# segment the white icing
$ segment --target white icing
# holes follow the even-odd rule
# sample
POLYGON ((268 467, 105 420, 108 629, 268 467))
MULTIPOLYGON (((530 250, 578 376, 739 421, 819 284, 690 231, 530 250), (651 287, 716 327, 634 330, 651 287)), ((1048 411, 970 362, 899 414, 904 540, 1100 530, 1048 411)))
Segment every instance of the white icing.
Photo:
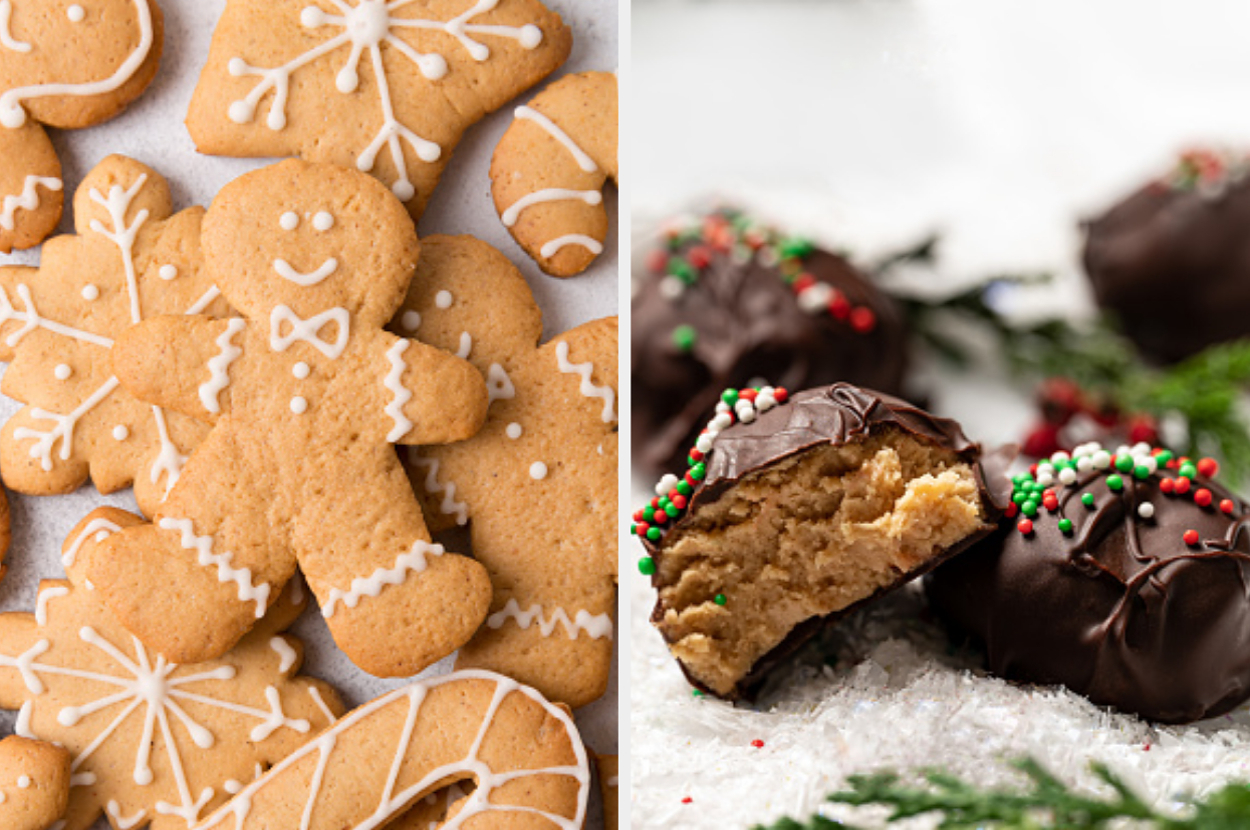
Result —
POLYGON ((11 35, 10 22, 12 11, 11 0, 0 0, 0 45, 15 52, 24 53, 30 52, 32 48, 31 44, 18 40, 11 35))
POLYGON ((120 830, 129 830, 137 825, 147 817, 146 809, 141 809, 128 817, 122 815, 121 808, 117 801, 111 800, 107 802, 106 811, 112 822, 120 830))
POLYGON ((241 318, 230 318, 225 329, 215 340, 219 353, 209 360, 210 379, 200 385, 198 391, 201 402, 207 411, 215 414, 220 412, 220 394, 229 384, 228 368, 242 353, 242 348, 233 344, 232 340, 246 326, 241 318))
POLYGON ((317 687, 311 685, 307 687, 310 695, 315 704, 326 718, 328 723, 332 724, 337 720, 333 713, 325 703, 317 687))
POLYGON ((284 230, 290 231, 294 230, 298 227, 300 220, 299 216, 295 212, 287 211, 282 214, 279 219, 279 225, 284 230))
POLYGON ((302 361, 298 361, 292 367, 292 373, 295 378, 300 379, 305 379, 310 375, 311 369, 308 364, 302 361))
POLYGON ((92 301, 97 300, 100 294, 98 287, 92 284, 85 285, 80 293, 85 300, 92 301))
POLYGON ((522 211, 533 205, 555 201, 574 201, 579 200, 591 206, 602 204, 602 194, 598 191, 591 190, 587 191, 556 188, 548 188, 523 196, 515 202, 501 214, 501 219, 504 225, 510 228, 515 225, 522 211))
POLYGON ((85 11, 81 5, 73 4, 67 8, 67 17, 72 22, 82 22, 85 18, 85 11))
POLYGON ((487 376, 488 402, 503 399, 511 399, 515 397, 515 388, 503 367, 497 363, 492 363, 489 368, 487 376))
MULTIPOLYGON (((41 203, 37 188, 42 186, 52 191, 60 191, 64 185, 59 178, 26 175, 23 188, 21 194, 5 196, 0 211, 0 227, 7 231, 12 231, 15 227, 15 212, 20 209, 30 211, 37 210, 41 203)), ((4 5, 0 5, 1 11, 4 5)))
POLYGON ((158 274, 159 278, 166 281, 170 281, 174 279, 178 276, 178 271, 177 267, 171 264, 164 264, 158 270, 158 274))
POLYGON ((567 133, 544 114, 527 106, 520 106, 515 111, 515 118, 529 120, 539 125, 568 150, 582 170, 590 174, 600 169, 585 151, 580 148, 567 133))
POLYGON ((561 341, 556 348, 556 352, 559 370, 563 373, 570 374, 577 374, 581 375, 580 392, 583 396, 602 399, 604 403, 601 419, 606 423, 614 423, 617 419, 614 408, 615 394, 613 389, 607 385, 597 386, 592 382, 593 364, 589 362, 574 364, 569 361, 569 346, 567 341, 561 341))
POLYGON ((486 624, 493 629, 501 628, 509 619, 513 619, 521 629, 528 629, 536 620, 542 637, 550 637, 557 625, 563 625, 569 639, 574 641, 582 631, 595 639, 606 638, 611 639, 613 632, 613 621, 608 613, 593 615, 584 610, 578 610, 571 620, 564 608, 557 608, 548 616, 544 616, 544 609, 540 604, 532 604, 528 610, 522 610, 516 599, 509 599, 505 607, 488 618, 486 624))
POLYGON ((42 626, 47 624, 47 607, 49 602, 53 599, 65 596, 69 594, 69 588, 62 585, 44 588, 40 591, 37 597, 35 616, 37 624, 42 626))
POLYGON ((458 525, 466 525, 468 518, 468 507, 466 503, 455 499, 456 485, 449 481, 445 484, 440 484, 438 478, 440 464, 438 460, 419 456, 414 452, 410 458, 412 464, 417 467, 426 470, 424 485, 426 492, 432 494, 443 493, 440 511, 446 515, 454 515, 458 525))
POLYGON ((532 479, 537 480, 541 480, 546 478, 548 474, 548 467, 542 462, 535 462, 530 466, 529 473, 532 479))
POLYGON ((117 441, 125 441, 129 436, 129 429, 123 425, 116 425, 112 431, 112 437, 117 441))
POLYGON ((269 640, 270 648, 277 653, 280 659, 279 672, 285 673, 294 665, 297 658, 297 653, 295 649, 289 645, 285 638, 279 636, 275 636, 269 640))
POLYGON ((275 271, 283 278, 303 287, 308 287, 317 285, 336 272, 338 267, 338 262, 336 258, 331 257, 315 270, 307 273, 296 271, 286 260, 279 258, 274 260, 273 265, 275 271))
POLYGON ((271 586, 263 581, 259 586, 253 583, 251 570, 247 568, 234 568, 230 564, 234 554, 227 552, 216 555, 212 551, 214 542, 211 536, 194 534, 192 520, 167 517, 160 520, 159 525, 162 529, 178 531, 181 535, 181 544, 185 549, 196 550, 198 564, 204 567, 216 566, 219 582, 234 582, 238 589, 238 600, 245 602, 254 602, 256 606, 255 616, 258 620, 265 615, 271 586))
MULTIPOLYGON (((571 716, 533 689, 491 672, 468 669, 400 688, 352 711, 322 734, 279 762, 262 779, 255 781, 196 830, 213 830, 230 818, 234 819, 232 830, 259 830, 270 825, 273 816, 261 813, 261 823, 249 827, 248 822, 255 796, 271 784, 287 794, 296 793, 299 780, 283 774, 315 751, 319 760, 307 783, 307 794, 299 830, 308 830, 323 782, 323 775, 339 737, 397 701, 407 701, 408 711, 376 807, 366 820, 353 826, 351 830, 376 830, 383 827, 425 793, 437 790, 445 781, 472 778, 477 788, 464 802, 459 812, 440 826, 444 830, 458 830, 475 817, 488 812, 511 812, 536 814, 561 830, 576 830, 583 825, 588 800, 590 776, 588 758, 571 716), (473 740, 464 757, 428 771, 423 778, 398 793, 396 789, 401 771, 406 768, 414 738, 419 742, 411 754, 418 758, 421 748, 416 730, 420 709, 430 690, 461 680, 482 680, 496 683, 494 693, 473 740), (548 715, 563 726, 574 753, 575 764, 496 773, 479 755, 505 697, 519 692, 544 708, 548 715), (491 798, 492 792, 515 780, 537 776, 568 776, 578 784, 577 810, 572 818, 546 811, 537 806, 501 804, 491 798)), ((364 796, 350 791, 351 798, 364 796)))
POLYGON ((313 219, 313 225, 316 230, 322 232, 328 231, 334 226, 335 222, 333 215, 325 211, 321 211, 316 213, 313 219))
POLYGON ((69 786, 74 787, 90 786, 96 783, 98 777, 93 773, 84 773, 72 774, 69 786))
POLYGON ((95 518, 90 521, 68 546, 62 556, 63 566, 67 569, 73 566, 80 550, 86 539, 93 536, 97 543, 104 541, 109 535, 122 531, 120 526, 108 520, 101 518, 95 518))
POLYGON ((301 53, 280 67, 268 68, 254 66, 238 56, 229 60, 227 70, 235 77, 251 76, 261 79, 244 98, 231 103, 227 116, 239 125, 253 121, 260 101, 272 90, 274 96, 265 122, 273 131, 286 128, 290 79, 298 70, 345 45, 351 45, 346 64, 336 73, 336 87, 343 95, 355 92, 359 84, 358 65, 367 50, 375 78, 383 122, 371 143, 356 157, 358 170, 371 171, 382 148, 388 148, 398 177, 391 187, 396 196, 406 202, 415 195, 403 146, 405 141, 423 162, 438 161, 443 151, 438 144, 421 137, 399 121, 393 107, 389 76, 383 56, 383 43, 412 62, 427 79, 438 80, 448 72, 447 58, 439 54, 422 54, 392 32, 397 28, 435 29, 455 37, 476 61, 486 60, 490 53, 486 46, 468 37, 469 33, 516 39, 524 49, 534 49, 542 40, 542 32, 534 25, 514 27, 469 24, 474 17, 493 8, 499 0, 480 0, 463 13, 447 21, 397 16, 393 13, 410 4, 413 0, 360 0, 352 7, 342 0, 334 0, 341 15, 330 14, 312 4, 301 10, 300 24, 309 30, 331 25, 343 31, 301 53))
POLYGON ((31 419, 53 421, 53 426, 45 431, 26 427, 18 427, 13 432, 14 438, 20 441, 30 439, 35 441, 29 452, 29 456, 40 460, 43 471, 50 471, 53 465, 52 458, 53 449, 57 442, 61 443, 60 459, 67 460, 71 457, 74 431, 79 420, 117 387, 120 382, 115 378, 110 378, 69 414, 63 415, 47 411, 37 407, 29 408, 31 419))
POLYGON ((409 333, 414 332, 421 326, 421 316, 417 311, 410 310, 403 313, 402 318, 402 324, 409 333))
POLYGON ((287 305, 278 305, 271 313, 271 325, 270 344, 273 351, 284 352, 295 342, 304 342, 310 344, 324 355, 332 359, 337 359, 346 348, 349 337, 349 312, 344 308, 336 307, 305 320, 300 318, 287 305), (321 332, 332 323, 336 325, 337 332, 334 342, 324 340, 321 336, 321 332), (290 325, 291 329, 287 334, 282 334, 283 323, 290 325))
MULTIPOLYGON (((151 12, 147 0, 134 0, 139 26, 139 41, 135 48, 108 78, 98 81, 82 83, 48 83, 10 89, 0 96, 0 124, 12 129, 20 127, 26 122, 26 114, 21 101, 37 97, 94 96, 109 93, 119 88, 129 80, 146 59, 154 42, 151 12)), ((4 9, 3 20, 7 32, 7 0, 3 0, 4 9)))
POLYGON ((549 241, 540 248, 540 256, 545 259, 553 256, 560 250, 570 245, 581 245, 595 255, 601 254, 603 249, 601 243, 589 236, 582 234, 568 234, 549 241))
POLYGON ((220 291, 216 286, 212 286, 191 306, 184 313, 188 315, 192 315, 197 314, 204 310, 208 305, 220 295, 220 291))
POLYGON ((54 377, 59 380, 67 380, 72 374, 72 368, 67 364, 58 364, 54 370, 54 377))
POLYGON ((451 292, 447 290, 440 290, 435 297, 435 304, 440 309, 447 309, 453 304, 454 298, 451 292))
POLYGON ((321 610, 324 617, 328 619, 333 616, 340 601, 349 609, 354 609, 363 597, 377 597, 386 586, 402 584, 407 578, 409 573, 420 573, 427 569, 426 555, 441 556, 445 549, 439 545, 416 540, 409 551, 398 556, 393 568, 379 568, 367 577, 360 577, 353 579, 349 590, 345 591, 338 588, 330 588, 328 600, 321 610))
POLYGON ((414 423, 404 415, 403 408, 413 398, 413 392, 402 385, 402 376, 407 367, 402 356, 409 346, 411 341, 401 339, 386 351, 386 356, 390 365, 390 369, 384 380, 384 385, 392 394, 392 399, 385 408, 385 413, 395 422, 387 437, 388 442, 395 443, 411 432, 414 423))
POLYGON ((37 736, 31 731, 30 725, 34 704, 33 700, 28 700, 22 704, 19 710, 18 716, 15 721, 14 734, 29 739, 36 740, 37 736))
POLYGON ((291 398, 289 404, 291 411, 295 414, 304 414, 308 408, 308 402, 303 396, 296 396, 291 398))
MULTIPOLYGON (((7 346, 15 348, 26 335, 38 328, 83 342, 111 349, 113 341, 109 338, 48 319, 41 316, 35 304, 29 287, 23 283, 15 285, 15 290, 26 311, 17 311, 4 288, 0 286, 0 326, 12 321, 22 322, 23 326, 6 337, 4 341, 7 346)), ((84 298, 93 299, 93 297, 87 297, 88 289, 95 289, 94 293, 98 297, 98 289, 90 285, 83 289, 84 298)))
POLYGON ((472 348, 472 336, 467 332, 462 332, 460 336, 459 347, 455 356, 461 359, 466 359, 470 356, 472 348))
POLYGON ((28 789, 32 785, 32 781, 30 777, 23 774, 17 780, 17 786, 22 789, 28 789))
POLYGON ((520 423, 514 422, 508 424, 505 431, 508 438, 515 440, 520 438, 523 433, 523 429, 520 423))

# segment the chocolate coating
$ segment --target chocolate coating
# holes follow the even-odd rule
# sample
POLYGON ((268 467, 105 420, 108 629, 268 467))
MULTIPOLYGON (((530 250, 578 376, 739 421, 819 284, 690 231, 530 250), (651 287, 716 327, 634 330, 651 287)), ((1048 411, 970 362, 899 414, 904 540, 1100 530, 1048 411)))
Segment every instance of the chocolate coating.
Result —
POLYGON ((1160 362, 1175 362, 1216 343, 1237 339, 1250 334, 1250 178, 1226 183, 1217 193, 1203 188, 1181 188, 1158 182, 1146 185, 1086 225, 1083 263, 1099 305, 1116 314, 1125 332, 1146 356, 1160 362))
POLYGON ((1160 483, 1176 474, 1164 470, 1142 481, 1126 474, 1122 492, 1110 490, 1102 473, 1085 473, 1070 487, 1057 486, 1058 513, 1038 513, 1031 536, 1021 533, 1011 520, 992 536, 933 572, 926 583, 930 600, 941 616, 986 645, 989 671, 1005 678, 1043 684, 1062 684, 1095 702, 1161 722, 1182 723, 1222 714, 1250 695, 1250 536, 1246 532, 1246 504, 1210 480, 1196 479, 1188 496, 1163 494, 1160 483), (1200 507, 1191 497, 1201 487, 1215 495, 1210 507, 1200 507), (1138 516, 1138 505, 1148 500, 1155 508, 1151 520, 1138 516), (1182 536, 1187 529, 1197 531, 1200 542, 1187 546, 1182 536), (1062 534, 1057 520, 1067 517, 1074 525, 1071 535, 1062 534), (1223 498, 1232 501, 1231 515, 1217 508, 1223 498), (1095 495, 1093 508, 1079 500, 1086 491, 1095 495))
MULTIPOLYGON (((996 454, 983 460, 980 445, 969 440, 957 422, 937 417, 898 398, 843 383, 793 394, 788 402, 763 413, 751 423, 735 423, 721 432, 706 459, 706 475, 690 496, 689 507, 658 542, 642 541, 657 563, 662 560, 665 540, 700 508, 725 495, 742 477, 824 444, 841 445, 861 440, 882 429, 893 429, 956 454, 975 469, 986 522, 982 529, 940 553, 919 569, 899 576, 892 584, 833 614, 804 621, 790 632, 786 639, 756 662, 749 674, 738 684, 735 696, 750 697, 785 659, 824 628, 880 596, 898 588, 961 551, 993 531, 1010 500, 1011 486, 1004 473, 1010 457, 996 454)), ((651 616, 654 623, 662 619, 665 609, 659 598, 651 616)), ((711 694, 715 694, 688 674, 690 683, 711 694)), ((651 582, 657 590, 661 587, 659 567, 651 582)))
POLYGON ((851 307, 869 309, 876 321, 870 332, 860 333, 848 319, 838 319, 826 309, 803 311, 779 264, 763 252, 740 250, 737 262, 731 248, 709 246, 701 239, 690 239, 671 248, 676 256, 686 256, 695 247, 707 248, 711 257, 694 282, 674 298, 664 289, 675 284, 664 273, 649 272, 642 280, 632 304, 633 457, 640 471, 657 474, 680 466, 720 393, 727 388, 740 388, 757 378, 787 389, 801 389, 843 380, 892 392, 900 391, 906 367, 906 341, 903 317, 893 302, 862 276, 845 258, 817 248, 802 258, 802 271, 841 293, 851 307), (691 326, 697 338, 688 352, 676 346, 673 335, 679 326, 691 326))

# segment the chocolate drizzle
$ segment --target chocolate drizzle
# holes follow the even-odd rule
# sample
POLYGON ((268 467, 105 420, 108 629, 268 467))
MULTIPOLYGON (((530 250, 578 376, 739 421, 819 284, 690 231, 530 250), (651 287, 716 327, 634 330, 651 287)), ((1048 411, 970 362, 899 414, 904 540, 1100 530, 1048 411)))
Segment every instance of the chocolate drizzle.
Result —
POLYGON ((1194 479, 1194 487, 1212 491, 1212 504, 1204 508, 1186 496, 1165 494, 1159 484, 1176 475, 1162 470, 1144 479, 1124 476, 1122 491, 1112 491, 1101 473, 1086 473, 1063 491, 1055 515, 1039 515, 1028 535, 1009 525, 931 574, 926 587, 937 612, 986 645, 989 671, 1009 679, 1066 686, 1096 702, 1162 722, 1188 722, 1228 711, 1250 695, 1250 538, 1246 504, 1210 479, 1194 479), (1154 505, 1153 517, 1142 519, 1137 510, 1144 501, 1154 505), (1182 539, 1186 530, 1196 530, 1199 542, 1190 546, 1182 539), (1074 522, 1070 536, 1059 530, 1061 518, 1074 522), (1226 499, 1232 503, 1229 515, 1215 505, 1226 499), (1082 493, 1093 493, 1093 506, 1081 503, 1082 493))
POLYGON ((865 279, 845 258, 816 248, 802 256, 802 272, 837 291, 849 307, 871 311, 874 323, 869 331, 856 330, 849 319, 838 319, 828 309, 803 310, 769 248, 724 250, 692 238, 673 247, 673 255, 685 256, 698 246, 709 261, 683 290, 673 277, 654 272, 643 276, 632 305, 631 387, 634 395, 632 427, 634 461, 643 472, 658 473, 679 467, 722 390, 744 387, 760 378, 775 386, 798 390, 842 380, 894 392, 901 388, 906 365, 906 342, 903 318, 892 301, 865 279), (691 349, 684 349, 674 342, 674 332, 685 325, 696 335, 691 349))

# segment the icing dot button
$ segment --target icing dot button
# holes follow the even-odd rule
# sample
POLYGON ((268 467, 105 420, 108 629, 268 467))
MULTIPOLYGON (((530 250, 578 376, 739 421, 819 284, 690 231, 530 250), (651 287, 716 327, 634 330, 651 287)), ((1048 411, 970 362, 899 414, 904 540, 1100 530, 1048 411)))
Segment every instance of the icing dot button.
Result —
POLYGON ((289 211, 282 214, 279 221, 280 227, 284 230, 291 231, 296 229, 299 224, 299 216, 293 212, 289 211))
POLYGON ((452 304, 454 299, 452 293, 446 290, 440 290, 435 297, 435 303, 438 308, 443 309, 449 308, 452 304))
POLYGON ((407 331, 412 332, 416 331, 421 326, 421 316, 417 311, 408 310, 402 316, 402 324, 407 331))
POLYGON ((542 480, 546 478, 548 474, 548 467, 542 462, 536 462, 531 465, 529 472, 532 479, 537 480, 542 480))
POLYGON ((298 414, 303 414, 308 409, 308 403, 306 399, 301 396, 294 396, 290 402, 290 408, 293 413, 298 414))
POLYGON ((523 430, 521 425, 516 422, 508 424, 505 431, 508 438, 515 440, 521 437, 523 430))
POLYGON ((169 281, 175 279, 178 275, 178 271, 177 267, 171 264, 165 264, 167 265, 162 265, 158 271, 158 275, 162 280, 169 281))
POLYGON ((127 427, 123 425, 116 425, 112 431, 112 437, 117 441, 125 441, 129 436, 129 431, 127 427))
POLYGON ((54 370, 54 376, 59 380, 67 380, 72 374, 72 368, 66 364, 58 364, 54 370))
POLYGON ((74 4, 67 7, 67 17, 72 22, 81 22, 85 17, 85 11, 81 5, 74 4))
POLYGON ((292 373, 295 378, 300 379, 304 379, 308 377, 311 371, 309 365, 302 361, 293 364, 292 373))
POLYGON ((89 301, 97 300, 100 294, 98 287, 93 284, 89 284, 84 286, 81 292, 83 298, 89 301))
POLYGON ((32 781, 30 777, 26 775, 21 775, 17 781, 17 786, 22 789, 26 789, 30 787, 32 783, 32 781))

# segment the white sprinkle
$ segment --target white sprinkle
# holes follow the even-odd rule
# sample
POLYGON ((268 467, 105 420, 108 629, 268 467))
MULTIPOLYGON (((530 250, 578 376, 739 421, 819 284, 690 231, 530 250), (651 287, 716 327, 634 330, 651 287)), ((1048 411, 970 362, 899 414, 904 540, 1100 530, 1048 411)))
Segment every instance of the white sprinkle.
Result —
POLYGON ((308 402, 301 396, 296 396, 291 399, 290 404, 291 411, 296 414, 302 414, 307 410, 308 402))
POLYGON ((800 309, 809 313, 819 312, 826 308, 833 295, 833 289, 825 283, 815 283, 798 295, 797 300, 800 309))
POLYGON ((66 380, 72 375, 72 368, 67 364, 58 364, 54 370, 54 376, 59 380, 66 380))
POLYGON ((660 281, 659 290, 662 297, 669 300, 674 300, 680 297, 684 293, 685 287, 684 283, 678 278, 671 276, 666 276, 660 281))
POLYGON ((1058 477, 1060 482, 1065 485, 1070 486, 1076 482, 1077 476, 1076 471, 1070 467, 1066 467, 1062 470, 1061 470, 1058 477))
POLYGON ((1058 451, 1052 455, 1050 460, 1053 464, 1057 464, 1068 461, 1071 457, 1065 451, 1058 451))
POLYGON ((726 412, 722 412, 714 417, 711 425, 719 431, 726 428, 732 424, 732 417, 726 412))
POLYGON ((666 474, 655 487, 656 494, 660 496, 665 495, 678 485, 679 480, 677 476, 673 474, 666 474))
POLYGON ((129 429, 123 425, 118 425, 113 428, 112 433, 113 438, 117 441, 125 441, 129 436, 129 429))
POLYGON ((98 287, 92 284, 85 285, 81 292, 83 298, 89 301, 93 301, 99 298, 99 291, 98 287))
POLYGON ((1039 484, 1043 487, 1051 487, 1054 483, 1054 478, 1052 474, 1048 472, 1039 472, 1036 479, 1038 484, 1039 484))
POLYGON ((726 413, 730 412, 730 408, 728 404, 722 401, 717 403, 715 410, 716 413, 726 413))
POLYGON ((708 434, 701 434, 696 441, 696 448, 701 452, 705 454, 712 448, 713 440, 708 434))
POLYGON ((530 468, 530 475, 533 480, 542 480, 548 475, 548 467, 542 462, 534 462, 530 468))
POLYGON ((1092 462, 1095 469, 1101 470, 1109 468, 1111 461, 1111 456, 1106 450, 1098 450, 1093 456, 1092 462))
POLYGON ((417 311, 408 310, 402 316, 402 324, 407 331, 414 332, 421 326, 421 316, 417 311))
POLYGON ((438 308, 443 309, 449 308, 452 304, 454 299, 452 293, 446 290, 440 290, 435 297, 435 303, 438 308))
POLYGON ((515 440, 519 438, 522 434, 522 428, 520 424, 516 422, 508 424, 505 431, 508 438, 515 440))
POLYGON ((1140 517, 1147 519, 1152 518, 1155 512, 1153 504, 1149 502, 1143 502, 1138 507, 1137 511, 1140 517))
POLYGON ((1093 460, 1087 455, 1083 455, 1077 459, 1077 470, 1082 473, 1088 472, 1094 467, 1093 460))
POLYGON ((739 420, 743 423, 751 423, 757 418, 754 408, 750 410, 744 411, 739 414, 739 420))

